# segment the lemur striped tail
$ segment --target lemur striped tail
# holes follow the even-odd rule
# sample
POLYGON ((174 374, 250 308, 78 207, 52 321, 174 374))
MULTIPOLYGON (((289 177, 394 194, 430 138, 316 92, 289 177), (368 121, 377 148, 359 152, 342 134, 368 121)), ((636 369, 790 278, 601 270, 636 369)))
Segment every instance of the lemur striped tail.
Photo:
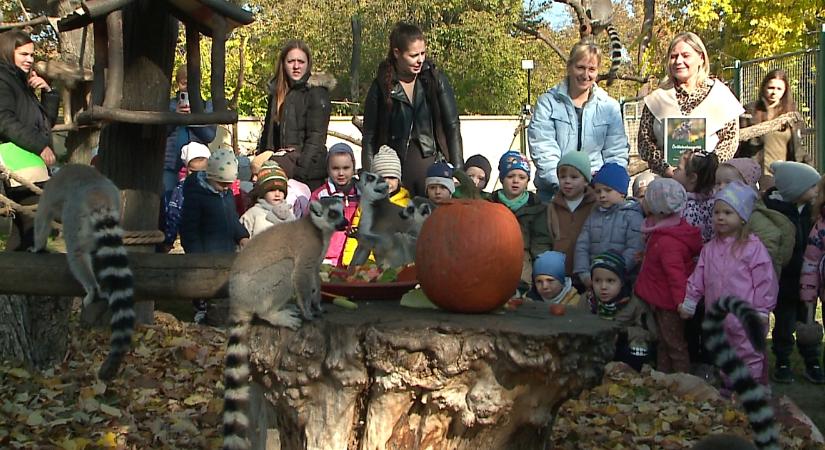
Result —
POLYGON ((223 429, 224 439, 223 450, 245 450, 249 448, 249 443, 246 437, 246 431, 249 425, 249 421, 245 413, 249 395, 248 379, 249 375, 249 350, 245 340, 249 327, 249 323, 235 323, 229 330, 225 359, 223 429))
POLYGON ((763 351, 765 347, 765 337, 763 325, 758 313, 746 302, 740 298, 729 296, 718 300, 706 313, 702 326, 707 336, 706 348, 715 358, 715 363, 729 378, 733 388, 739 397, 754 433, 754 442, 760 450, 779 450, 779 429, 774 420, 773 410, 768 404, 769 394, 764 387, 753 379, 748 368, 740 359, 729 343, 723 327, 724 321, 728 313, 735 315, 742 324, 756 350, 763 351))
POLYGON ((610 43, 611 65, 608 74, 608 83, 611 83, 616 78, 619 68, 622 63, 622 49, 623 47, 618 30, 612 24, 608 24, 606 28, 609 38, 610 43))
POLYGON ((108 302, 111 313, 111 351, 99 370, 98 377, 103 380, 110 380, 116 375, 124 355, 130 349, 135 320, 133 304, 133 276, 128 264, 128 258, 123 243, 123 231, 119 225, 118 216, 112 209, 95 210, 91 215, 91 220, 95 245, 93 260, 101 297, 108 302))

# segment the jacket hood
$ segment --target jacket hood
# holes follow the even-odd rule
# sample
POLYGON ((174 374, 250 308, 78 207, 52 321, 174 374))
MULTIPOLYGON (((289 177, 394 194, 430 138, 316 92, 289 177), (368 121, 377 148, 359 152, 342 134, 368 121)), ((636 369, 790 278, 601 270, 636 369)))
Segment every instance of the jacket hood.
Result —
POLYGON ((799 212, 795 204, 784 200, 778 191, 776 187, 772 187, 763 196, 765 206, 771 209, 781 212, 787 216, 796 216, 799 212))
MULTIPOLYGON (((301 87, 305 85, 309 88, 318 87, 323 87, 330 91, 334 89, 337 84, 335 77, 324 72, 319 72, 315 73, 309 72, 301 79, 292 83, 292 88, 301 87)), ((266 89, 269 94, 273 95, 275 91, 276 76, 269 79, 266 85, 266 89)))
POLYGON ((671 227, 656 229, 654 233, 668 236, 681 242, 693 253, 697 254, 700 252, 703 245, 703 240, 699 228, 689 224, 683 217, 679 224, 671 227))

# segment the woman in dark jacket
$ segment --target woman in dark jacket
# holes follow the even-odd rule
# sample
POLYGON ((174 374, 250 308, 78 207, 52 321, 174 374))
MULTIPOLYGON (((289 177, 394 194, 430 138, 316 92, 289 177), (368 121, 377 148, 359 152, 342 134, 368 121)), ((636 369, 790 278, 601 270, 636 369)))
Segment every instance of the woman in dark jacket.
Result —
POLYGON ((402 165, 402 183, 414 195, 425 196, 425 179, 427 169, 438 159, 445 159, 457 169, 463 166, 463 151, 458 114, 453 91, 446 76, 435 68, 435 64, 426 57, 426 45, 423 34, 419 28, 411 24, 397 23, 390 35, 390 46, 387 58, 379 65, 377 76, 373 82, 365 100, 364 123, 362 133, 362 166, 369 170, 374 155, 382 145, 388 145, 397 152, 402 165))
MULTIPOLYGON (((34 61, 34 44, 28 34, 18 30, 13 30, 0 34, 0 144, 12 144, 16 147, 4 146, 5 159, 18 161, 19 165, 6 161, 12 170, 33 182, 44 182, 48 177, 45 165, 54 165, 55 155, 51 147, 51 127, 57 114, 58 94, 52 92, 49 84, 32 69, 34 61), (41 89, 43 104, 36 97, 34 89, 41 89), (37 156, 33 159, 27 152, 37 156)), ((14 218, 15 226, 19 233, 19 242, 15 249, 24 250, 33 245, 33 232, 31 220, 18 213, 14 218)), ((35 204, 38 198, 24 186, 6 186, 6 194, 12 200, 22 204, 35 204)))
POLYGON ((267 111, 258 147, 258 153, 269 150, 276 152, 273 158, 285 170, 289 178, 294 178, 306 184, 313 190, 323 184, 327 176, 326 169, 326 137, 331 111, 329 92, 335 85, 334 77, 321 73, 312 75, 312 62, 310 50, 303 41, 294 40, 288 42, 281 50, 275 76, 268 85, 270 92, 267 111))
MULTIPOLYGON (((763 168, 763 177, 771 177, 770 166, 773 162, 782 160, 811 163, 811 158, 804 151, 801 145, 801 132, 800 127, 803 123, 795 122, 779 130, 740 143, 736 157, 752 157, 758 159, 763 168)), ((745 106, 746 114, 740 118, 740 129, 755 125, 775 118, 786 113, 797 111, 787 74, 781 68, 770 71, 764 78, 759 89, 760 96, 758 100, 745 106)), ((762 184, 772 186, 772 181, 763 178, 762 184)))

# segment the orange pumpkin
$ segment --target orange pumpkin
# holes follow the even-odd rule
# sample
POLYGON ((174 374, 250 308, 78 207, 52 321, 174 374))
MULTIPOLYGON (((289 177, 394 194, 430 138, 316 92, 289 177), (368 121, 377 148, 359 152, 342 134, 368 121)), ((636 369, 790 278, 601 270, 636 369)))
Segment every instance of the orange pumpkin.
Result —
POLYGON ((502 205, 481 200, 453 200, 438 207, 424 223, 417 241, 416 256, 416 268, 423 291, 432 302, 444 309, 455 312, 474 313, 488 312, 504 304, 516 292, 521 276, 523 256, 523 241, 518 221, 509 209, 502 205))

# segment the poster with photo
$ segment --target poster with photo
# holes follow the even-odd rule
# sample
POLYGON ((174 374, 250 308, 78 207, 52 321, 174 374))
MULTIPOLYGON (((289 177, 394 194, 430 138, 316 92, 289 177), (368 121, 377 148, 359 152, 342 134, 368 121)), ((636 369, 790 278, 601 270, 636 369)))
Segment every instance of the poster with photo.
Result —
POLYGON ((665 119, 664 142, 665 158, 668 164, 672 166, 677 166, 680 158, 683 153, 687 151, 706 151, 706 118, 678 117, 669 117, 665 119))

